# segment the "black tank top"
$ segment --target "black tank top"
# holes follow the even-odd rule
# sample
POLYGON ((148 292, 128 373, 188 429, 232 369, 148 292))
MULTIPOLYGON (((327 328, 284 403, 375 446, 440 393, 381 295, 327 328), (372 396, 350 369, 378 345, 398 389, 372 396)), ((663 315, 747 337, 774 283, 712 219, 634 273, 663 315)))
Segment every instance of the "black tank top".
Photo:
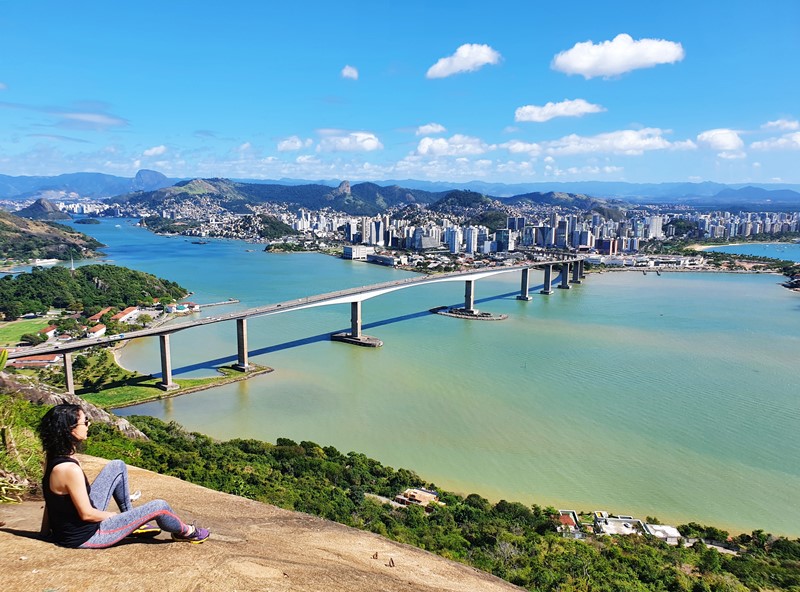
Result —
MULTIPOLYGON (((65 462, 72 462, 79 465, 76 459, 69 457, 56 457, 48 463, 42 482, 42 487, 47 510, 49 523, 55 542, 60 545, 73 548, 78 547, 91 538, 99 527, 99 522, 88 522, 81 519, 75 506, 69 494, 56 494, 51 491, 49 484, 50 475, 54 467, 65 462)), ((91 492, 91 487, 84 473, 87 495, 91 492)))

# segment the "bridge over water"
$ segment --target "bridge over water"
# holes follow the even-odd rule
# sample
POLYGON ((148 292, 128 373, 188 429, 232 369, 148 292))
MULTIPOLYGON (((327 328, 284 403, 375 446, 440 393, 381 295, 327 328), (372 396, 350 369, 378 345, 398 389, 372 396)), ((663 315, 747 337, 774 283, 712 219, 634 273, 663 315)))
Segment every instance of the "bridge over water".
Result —
POLYGON ((59 345, 38 347, 9 352, 8 359, 56 353, 63 355, 67 393, 74 393, 74 382, 72 368, 72 353, 92 347, 147 337, 158 336, 160 345, 162 379, 158 386, 165 390, 176 390, 180 386, 173 381, 169 340, 172 333, 214 323, 235 321, 237 325, 237 363, 235 367, 243 371, 248 370, 247 319, 285 313, 315 307, 349 303, 351 308, 351 325, 349 333, 331 335, 333 339, 353 344, 375 346, 382 345, 381 341, 362 334, 362 302, 394 291, 435 283, 463 281, 465 285, 463 316, 469 318, 470 313, 475 313, 475 281, 498 274, 521 272, 520 292, 516 298, 527 301, 531 299, 529 277, 531 268, 544 268, 544 283, 540 293, 547 295, 553 292, 553 266, 561 265, 560 281, 556 287, 569 290, 570 283, 579 284, 584 276, 584 259, 580 257, 564 256, 539 261, 528 261, 520 264, 415 277, 325 293, 262 306, 231 313, 140 330, 122 334, 76 340, 59 345))

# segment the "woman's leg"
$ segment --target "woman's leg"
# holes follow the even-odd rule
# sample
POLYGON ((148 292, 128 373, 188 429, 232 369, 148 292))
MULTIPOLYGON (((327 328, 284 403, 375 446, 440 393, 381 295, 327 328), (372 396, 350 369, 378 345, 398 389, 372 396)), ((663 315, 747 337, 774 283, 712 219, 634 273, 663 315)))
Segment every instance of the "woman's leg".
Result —
POLYGON ((98 530, 90 539, 80 546, 80 548, 104 548, 114 545, 129 535, 141 525, 153 520, 165 531, 182 535, 192 532, 192 527, 183 523, 168 504, 162 500, 153 500, 131 510, 109 517, 101 522, 98 530))
POLYGON ((97 509, 106 510, 113 495, 120 511, 125 512, 133 510, 130 499, 127 468, 124 462, 120 460, 112 460, 104 466, 91 485, 90 499, 97 509))

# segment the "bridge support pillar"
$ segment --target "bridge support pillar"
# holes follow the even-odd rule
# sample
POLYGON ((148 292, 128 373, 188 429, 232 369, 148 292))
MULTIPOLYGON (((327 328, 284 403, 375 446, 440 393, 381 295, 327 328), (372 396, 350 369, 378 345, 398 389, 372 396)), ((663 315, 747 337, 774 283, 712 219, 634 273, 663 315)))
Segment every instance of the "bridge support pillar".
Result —
POLYGON ((166 391, 175 390, 181 387, 172 381, 172 374, 169 341, 169 334, 159 335, 162 375, 162 381, 157 384, 158 388, 166 391))
POLYGON ((542 294, 548 295, 553 293, 552 286, 552 273, 553 265, 544 265, 544 282, 543 289, 539 291, 542 294))
POLYGON ((528 301, 532 299, 529 295, 529 282, 530 268, 524 268, 522 271, 520 293, 517 297, 518 300, 528 301))
POLYGON ((384 344, 380 339, 362 334, 362 301, 350 302, 351 310, 351 326, 350 333, 343 332, 330 335, 332 340, 365 347, 380 347, 384 344))
POLYGON ((237 330, 237 362, 234 366, 235 369, 242 371, 247 371, 249 367, 248 352, 247 325, 247 320, 244 318, 236 320, 237 330))
POLYGON ((561 277, 561 282, 558 286, 558 288, 563 289, 570 289, 569 282, 569 275, 570 267, 569 262, 565 262, 562 264, 561 277))
POLYGON ((63 356, 65 379, 65 387, 66 393, 71 394, 75 394, 74 382, 72 364, 72 358, 71 353, 65 352, 63 356))
POLYGON ((465 280, 465 299, 464 308, 466 312, 474 312, 475 298, 474 292, 475 284, 475 280, 465 280))
POLYGON ((351 337, 355 339, 360 339, 361 337, 362 318, 361 309, 362 302, 360 300, 355 302, 351 302, 351 337))
POLYGON ((576 284, 581 284, 580 275, 580 261, 574 261, 572 268, 572 278, 569 283, 576 284))
POLYGON ((579 267, 579 276, 581 279, 585 279, 586 275, 585 274, 585 261, 584 259, 580 259, 578 263, 579 267))

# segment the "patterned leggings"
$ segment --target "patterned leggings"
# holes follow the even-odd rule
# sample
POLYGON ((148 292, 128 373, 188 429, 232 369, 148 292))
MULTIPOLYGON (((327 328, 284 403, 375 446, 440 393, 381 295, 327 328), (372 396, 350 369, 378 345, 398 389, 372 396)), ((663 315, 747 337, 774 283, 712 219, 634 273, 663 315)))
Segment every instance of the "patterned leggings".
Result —
POLYGON ((121 512, 100 522, 99 529, 89 540, 82 544, 79 548, 104 548, 109 547, 121 541, 140 526, 154 519, 162 530, 173 533, 186 534, 191 531, 191 527, 183 523, 164 500, 153 500, 135 508, 131 506, 126 463, 119 460, 113 460, 108 463, 97 476, 91 487, 90 500, 97 509, 105 510, 113 497, 121 512))

